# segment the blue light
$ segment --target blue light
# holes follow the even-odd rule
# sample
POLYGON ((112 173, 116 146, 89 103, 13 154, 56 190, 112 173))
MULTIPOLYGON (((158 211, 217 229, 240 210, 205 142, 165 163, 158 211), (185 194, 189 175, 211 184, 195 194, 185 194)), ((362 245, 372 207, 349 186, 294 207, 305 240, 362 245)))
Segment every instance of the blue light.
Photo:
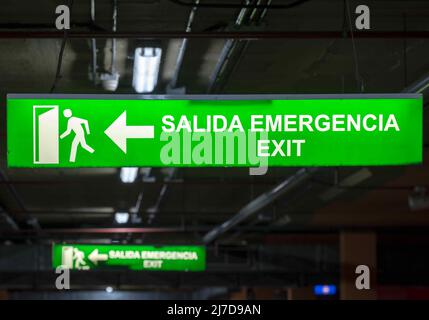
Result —
POLYGON ((315 285, 313 288, 314 294, 318 296, 322 296, 335 295, 337 291, 337 289, 335 285, 315 285))

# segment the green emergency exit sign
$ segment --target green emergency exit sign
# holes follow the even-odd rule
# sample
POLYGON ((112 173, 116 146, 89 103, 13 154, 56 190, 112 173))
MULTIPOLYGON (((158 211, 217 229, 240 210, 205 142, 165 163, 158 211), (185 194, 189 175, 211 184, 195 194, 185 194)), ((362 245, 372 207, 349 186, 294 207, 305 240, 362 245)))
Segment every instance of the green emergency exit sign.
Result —
POLYGON ((422 96, 413 94, 385 95, 288 95, 268 96, 264 95, 218 96, 205 95, 189 96, 78 95, 7 95, 7 124, 8 166, 13 167, 113 167, 136 166, 206 167, 313 166, 401 165, 422 163, 422 96))
POLYGON ((54 269, 60 266, 71 269, 78 270, 88 270, 104 268, 124 268, 132 270, 173 271, 204 271, 206 266, 206 254, 205 247, 201 246, 156 246, 124 245, 94 245, 72 244, 54 244, 52 251, 52 260, 54 269))

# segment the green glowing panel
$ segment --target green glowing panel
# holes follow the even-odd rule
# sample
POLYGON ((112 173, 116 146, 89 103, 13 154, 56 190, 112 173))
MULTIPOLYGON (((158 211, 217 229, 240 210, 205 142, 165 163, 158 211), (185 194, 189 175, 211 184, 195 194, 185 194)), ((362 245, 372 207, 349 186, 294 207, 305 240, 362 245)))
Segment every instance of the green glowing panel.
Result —
POLYGON ((91 270, 96 269, 123 268, 133 270, 166 271, 204 271, 206 267, 206 254, 205 247, 201 246, 163 246, 119 245, 96 245, 64 244, 60 245, 54 244, 52 251, 52 261, 54 269, 60 266, 75 270, 91 270))
POLYGON ((263 95, 219 96, 202 95, 192 96, 76 95, 7 95, 7 122, 8 166, 13 167, 223 167, 293 166, 352 166, 417 164, 422 162, 422 96, 413 94, 385 95, 349 95, 267 96, 263 95))

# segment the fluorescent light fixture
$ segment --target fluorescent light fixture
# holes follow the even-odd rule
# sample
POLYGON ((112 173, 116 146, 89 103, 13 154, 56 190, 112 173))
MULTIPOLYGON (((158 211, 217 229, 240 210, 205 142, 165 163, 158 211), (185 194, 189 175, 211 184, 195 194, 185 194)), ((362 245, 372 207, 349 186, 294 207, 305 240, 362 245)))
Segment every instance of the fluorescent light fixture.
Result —
POLYGON ((147 47, 143 48, 136 48, 134 57, 133 78, 132 86, 137 93, 148 93, 153 91, 157 84, 160 64, 162 50, 160 48, 147 47))
POLYGON ((119 82, 119 77, 121 76, 117 72, 112 74, 110 73, 102 73, 100 76, 101 83, 103 87, 106 91, 110 91, 113 92, 117 90, 119 82))
POLYGON ((337 291, 337 289, 335 285, 316 285, 313 287, 313 291, 316 296, 326 296, 335 295, 337 291))
POLYGON ((123 183, 134 183, 137 177, 139 168, 135 167, 122 167, 120 173, 120 178, 123 183))
POLYGON ((129 213, 127 212, 116 212, 115 215, 115 219, 116 223, 120 224, 124 224, 128 222, 129 218, 129 213))

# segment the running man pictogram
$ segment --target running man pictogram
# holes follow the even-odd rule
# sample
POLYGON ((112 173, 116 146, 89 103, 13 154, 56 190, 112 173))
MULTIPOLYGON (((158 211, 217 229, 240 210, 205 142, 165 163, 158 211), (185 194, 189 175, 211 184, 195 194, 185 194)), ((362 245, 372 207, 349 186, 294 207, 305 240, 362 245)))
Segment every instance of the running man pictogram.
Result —
POLYGON ((75 117, 72 116, 72 112, 70 109, 66 109, 63 113, 66 118, 68 118, 68 122, 66 131, 59 137, 62 139, 69 135, 73 131, 75 135, 72 143, 70 157, 70 162, 75 162, 76 157, 77 149, 79 145, 90 153, 94 153, 94 149, 89 146, 86 142, 85 137, 86 133, 88 136, 90 133, 89 125, 87 120, 75 117), (86 130, 84 132, 83 126, 86 130))

